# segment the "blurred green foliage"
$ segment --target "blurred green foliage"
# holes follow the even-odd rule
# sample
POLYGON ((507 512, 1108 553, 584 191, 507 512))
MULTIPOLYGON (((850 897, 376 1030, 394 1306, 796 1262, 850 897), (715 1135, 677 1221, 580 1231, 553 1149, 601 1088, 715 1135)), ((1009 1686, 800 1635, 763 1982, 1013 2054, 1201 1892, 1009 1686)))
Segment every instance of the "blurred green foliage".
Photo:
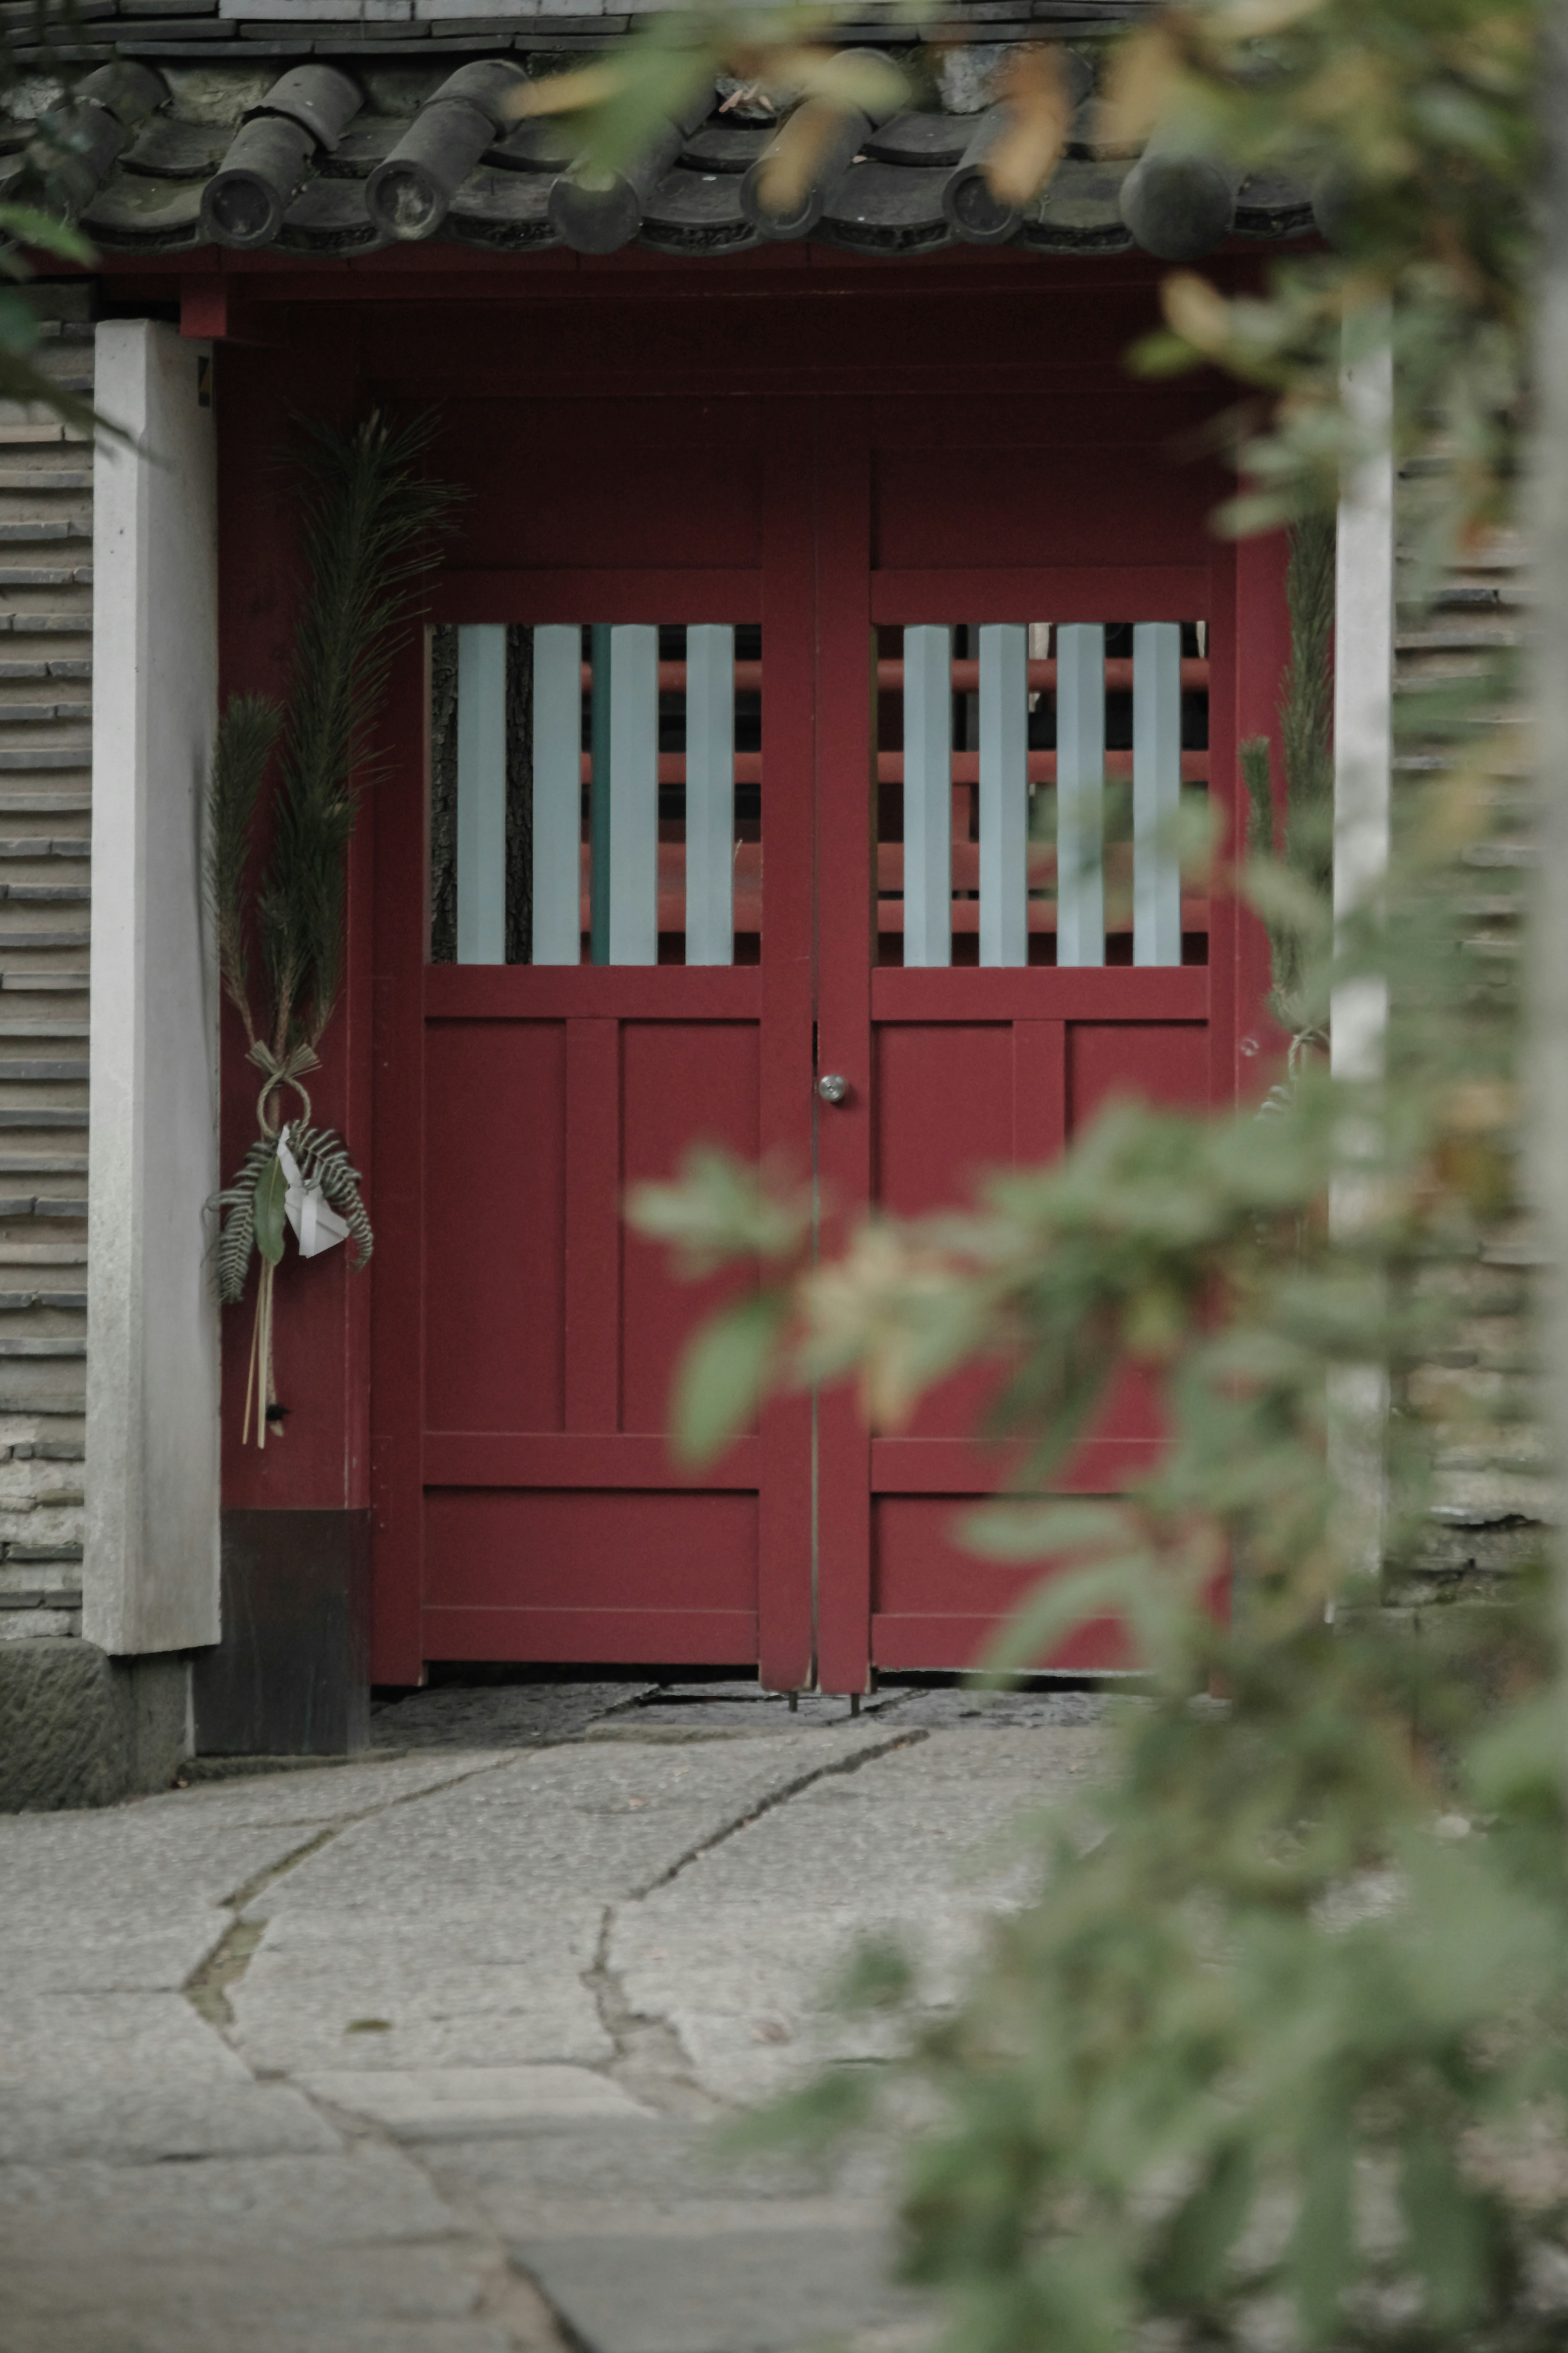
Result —
POLYGON ((89 269, 97 258, 92 245, 76 226, 76 216, 93 193, 93 176, 82 169, 89 136, 72 96, 81 31, 72 0, 36 0, 30 8, 11 12, 0 29, 0 103, 36 128, 0 208, 0 399, 35 406, 87 436, 99 425, 89 403, 64 389, 37 362, 41 319, 26 290, 41 258, 89 269))
POLYGON ((1563 1718, 1551 1608, 1526 1574, 1509 1609, 1392 1610, 1385 1569, 1420 1556, 1441 1447, 1510 1440, 1506 1385, 1433 1379, 1455 1356, 1489 1247, 1518 1214, 1515 961, 1477 914, 1524 821, 1515 680, 1500 661, 1400 697, 1394 854, 1385 892, 1337 929, 1330 919, 1329 513, 1366 429, 1341 406, 1341 370, 1392 322, 1412 599, 1482 526, 1508 517, 1519 471, 1535 146, 1533 11, 1468 0, 1192 0, 1141 22, 1110 78, 1123 122, 1171 115, 1250 169, 1288 171, 1320 188, 1335 242, 1273 263, 1262 290, 1237 297, 1177 272, 1145 367, 1218 363, 1247 390, 1215 429, 1243 474, 1230 528, 1296 522, 1292 668, 1281 683, 1285 780, 1248 758, 1255 853, 1237 880, 1270 930, 1277 1010, 1300 1049, 1263 1103, 1215 1119, 1112 1104, 1051 1168, 994 1175, 970 1207, 915 1220, 870 1218, 837 1259, 815 1261, 811 1204, 711 1154, 633 1203, 634 1219, 701 1264, 763 1262, 761 1287, 699 1336, 684 1378, 683 1441, 695 1457, 721 1448, 769 1386, 853 1379, 873 1425, 897 1428, 925 1388, 965 1363, 992 1367, 1000 1494, 964 1530, 971 1548, 1042 1570, 990 1663, 1001 1674, 1046 1660, 1086 1620, 1121 1620, 1147 1681, 1119 1714, 1104 1778, 1039 1826, 1040 1892, 996 1929, 957 2008, 933 2021, 918 2002, 919 1955, 865 1954, 844 1999, 909 2013, 906 2061, 833 2071, 755 2130, 833 2137, 879 2111, 914 2115, 903 2216, 906 2273, 945 2298, 952 2353, 1165 2353, 1256 2347, 1533 2353, 1568 2337, 1568 1905, 1563 1718), (1158 1467, 1117 1498, 1063 1493, 1072 1453, 1130 1371, 1155 1388, 1169 1440, 1158 1467), (1359 978, 1386 986, 1391 1011, 1383 1077, 1336 1081, 1323 1053, 1334 990, 1359 978), (1350 1432, 1381 1493, 1345 1475, 1345 1400, 1387 1390, 1389 1415, 1350 1432), (1356 1215, 1329 1212, 1348 1178, 1356 1215))

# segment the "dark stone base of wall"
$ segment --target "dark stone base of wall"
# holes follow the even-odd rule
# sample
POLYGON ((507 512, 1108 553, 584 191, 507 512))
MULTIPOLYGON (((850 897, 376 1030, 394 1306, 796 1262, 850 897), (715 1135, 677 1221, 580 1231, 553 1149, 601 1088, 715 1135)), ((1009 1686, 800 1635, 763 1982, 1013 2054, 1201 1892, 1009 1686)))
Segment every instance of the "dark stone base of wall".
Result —
POLYGON ((369 1741, 369 1614, 371 1529, 369 1512, 225 1510, 222 1520, 222 1641, 198 1656, 194 1668, 195 1746, 199 1755, 340 1756, 363 1749, 369 1741))
POLYGON ((116 1660, 81 1639, 64 1637, 0 1643, 0 1811, 47 1810, 100 1806, 169 1787, 189 1749, 189 1663, 179 1655, 116 1660))

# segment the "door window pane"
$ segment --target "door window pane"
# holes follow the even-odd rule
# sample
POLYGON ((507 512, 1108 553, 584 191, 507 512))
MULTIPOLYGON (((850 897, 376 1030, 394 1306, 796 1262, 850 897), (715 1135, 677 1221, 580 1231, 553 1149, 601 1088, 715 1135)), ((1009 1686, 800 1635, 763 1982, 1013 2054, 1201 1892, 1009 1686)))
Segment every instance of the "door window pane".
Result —
POLYGON ((431 958, 434 962, 644 965, 754 963, 760 959, 762 922, 761 628, 745 625, 556 624, 534 626, 437 625, 430 634, 431 958))
POLYGON ((1182 798, 1207 788, 1207 629, 1200 623, 1082 623, 882 627, 877 633, 878 960, 910 965, 1172 965, 1206 961, 1207 901, 1181 883, 1182 798))

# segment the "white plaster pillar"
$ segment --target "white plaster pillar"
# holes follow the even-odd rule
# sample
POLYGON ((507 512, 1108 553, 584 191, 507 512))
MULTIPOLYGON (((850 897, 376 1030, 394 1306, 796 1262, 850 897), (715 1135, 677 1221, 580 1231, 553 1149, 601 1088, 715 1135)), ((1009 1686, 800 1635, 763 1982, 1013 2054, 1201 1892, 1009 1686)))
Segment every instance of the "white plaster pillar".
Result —
MULTIPOLYGON (((1333 910, 1337 942, 1350 919, 1381 906, 1390 860, 1394 594, 1393 362, 1386 310, 1360 322, 1357 343, 1348 345, 1342 380, 1343 402, 1367 452, 1343 482, 1337 524, 1334 740, 1333 910)), ((1381 1567, 1387 1494, 1383 1446, 1390 1396, 1384 1366, 1340 1366, 1330 1376, 1329 1460, 1340 1493, 1344 1553, 1370 1577, 1381 1567)), ((1389 1006, 1387 981, 1380 972, 1341 980, 1331 997, 1331 1070, 1337 1080, 1373 1087, 1384 1076, 1389 1006)), ((1377 1111, 1372 1103, 1342 1123, 1339 1167, 1331 1183, 1330 1231, 1348 1242, 1369 1217, 1381 1144, 1377 1111)))
POLYGON ((217 675, 216 443, 207 351, 160 322, 107 322, 97 329, 96 400, 100 413, 131 437, 131 448, 101 437, 96 449, 88 1378, 83 1636, 114 1654, 159 1652, 212 1643, 219 1637, 219 1343, 205 1210, 217 1187, 217 994, 202 902, 205 784, 216 716, 217 675))
MULTIPOLYGON (((1359 355, 1347 358, 1342 377, 1344 406, 1368 446, 1370 453, 1347 475, 1338 512, 1335 635, 1333 911, 1337 928, 1362 908, 1376 907, 1384 885, 1390 857, 1394 564, 1392 429, 1393 364, 1384 315, 1382 332, 1369 330, 1359 355)), ((1388 1012, 1387 982, 1374 975, 1342 982, 1332 996, 1331 1062, 1334 1076, 1349 1080, 1381 1077, 1388 1012)))

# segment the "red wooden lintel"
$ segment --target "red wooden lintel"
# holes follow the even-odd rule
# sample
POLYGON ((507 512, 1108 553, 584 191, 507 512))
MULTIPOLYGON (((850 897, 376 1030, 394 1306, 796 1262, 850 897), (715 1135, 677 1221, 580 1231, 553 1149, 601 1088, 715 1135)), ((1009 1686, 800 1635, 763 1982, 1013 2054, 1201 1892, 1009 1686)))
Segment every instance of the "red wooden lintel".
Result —
POLYGON ((281 339, 279 321, 268 322, 249 299, 247 285, 217 271, 182 274, 180 278, 180 334, 186 339, 260 345, 276 344, 281 339))
POLYGON ((1210 1016, 1210 973, 1206 967, 1029 967, 909 968, 891 966, 876 969, 871 976, 871 1015, 876 1021, 959 1022, 972 1021, 1159 1023, 1203 1021, 1210 1016))
POLYGON ((879 571, 871 579, 871 618, 880 625, 946 624, 962 617, 968 622, 1017 622, 1042 618, 1095 623, 1158 620, 1192 621, 1207 617, 1211 582, 1206 565, 1045 566, 879 571))

